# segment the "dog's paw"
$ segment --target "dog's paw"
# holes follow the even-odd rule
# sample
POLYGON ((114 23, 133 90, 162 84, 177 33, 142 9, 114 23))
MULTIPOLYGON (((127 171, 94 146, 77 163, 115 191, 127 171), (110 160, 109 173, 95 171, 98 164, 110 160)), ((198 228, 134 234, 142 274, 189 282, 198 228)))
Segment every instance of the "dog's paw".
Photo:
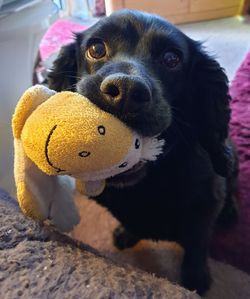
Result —
POLYGON ((119 225, 113 232, 113 244, 120 250, 132 247, 139 241, 139 238, 138 238, 130 233, 121 225, 119 225))
POLYGON ((57 200, 59 201, 52 202, 51 208, 50 211, 50 219, 57 229, 61 231, 62 232, 70 232, 74 227, 74 226, 78 224, 80 220, 80 217, 77 209, 73 201, 57 200))
POLYGON ((237 200, 233 195, 231 199, 225 206, 222 210, 217 220, 217 225, 218 225, 222 228, 226 229, 230 229, 234 227, 237 224, 239 220, 239 209, 238 207, 237 200))
POLYGON ((208 268, 206 269, 197 269, 193 268, 191 269, 187 269, 183 271, 182 272, 182 285, 186 288, 192 291, 196 290, 199 295, 204 295, 206 292, 210 287, 212 283, 212 279, 208 268))

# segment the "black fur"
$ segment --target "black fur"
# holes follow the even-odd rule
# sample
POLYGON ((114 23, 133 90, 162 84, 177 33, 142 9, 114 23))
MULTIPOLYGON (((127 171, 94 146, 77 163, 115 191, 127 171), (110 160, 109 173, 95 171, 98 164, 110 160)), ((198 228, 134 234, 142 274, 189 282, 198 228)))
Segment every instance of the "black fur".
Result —
POLYGON ((115 115, 139 133, 145 136, 159 135, 166 140, 165 152, 156 162, 148 163, 142 168, 108 179, 108 186, 103 193, 94 200, 107 208, 123 224, 114 233, 115 244, 120 248, 132 246, 140 239, 175 240, 185 248, 185 254, 182 269, 182 282, 185 287, 196 290, 201 294, 208 290, 211 280, 207 264, 210 240, 217 218, 221 219, 225 226, 232 219, 236 220, 237 215, 234 203, 233 190, 228 183, 234 181, 232 169, 234 155, 228 140, 228 125, 230 117, 228 86, 226 75, 218 63, 205 52, 201 44, 190 39, 171 24, 156 16, 134 11, 124 10, 102 20, 85 32, 76 34, 76 42, 63 48, 50 75, 50 87, 56 90, 77 90, 103 109, 115 115), (106 44, 108 55, 96 61, 87 58, 85 53, 92 39, 102 39, 106 44), (163 63, 163 55, 168 51, 177 52, 182 62, 174 69, 170 69, 163 63), (121 92, 118 102, 113 101, 115 97, 104 92, 101 87, 107 80, 116 79, 115 83, 121 92), (140 97, 140 93, 145 93, 144 98, 140 97))

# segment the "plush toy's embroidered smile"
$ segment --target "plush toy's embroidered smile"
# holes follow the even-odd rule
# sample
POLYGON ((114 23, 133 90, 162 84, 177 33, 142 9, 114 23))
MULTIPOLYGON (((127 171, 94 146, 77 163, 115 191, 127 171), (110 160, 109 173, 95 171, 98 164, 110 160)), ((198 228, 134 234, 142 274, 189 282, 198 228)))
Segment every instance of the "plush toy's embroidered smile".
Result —
POLYGON ((58 174, 62 172, 63 172, 67 171, 60 168, 53 165, 53 164, 50 160, 48 154, 48 150, 49 142, 54 130, 58 127, 57 126, 56 124, 51 130, 46 140, 45 149, 45 156, 47 161, 49 165, 55 169, 56 169, 56 171, 58 174))

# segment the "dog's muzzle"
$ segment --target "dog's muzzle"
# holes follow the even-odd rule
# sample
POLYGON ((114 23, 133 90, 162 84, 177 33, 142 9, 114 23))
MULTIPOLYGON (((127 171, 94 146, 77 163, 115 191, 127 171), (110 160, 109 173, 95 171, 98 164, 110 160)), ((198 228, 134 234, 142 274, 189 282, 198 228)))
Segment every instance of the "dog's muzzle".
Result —
POLYGON ((162 94, 162 87, 158 81, 150 71, 146 69, 142 63, 127 59, 123 61, 111 61, 106 63, 94 72, 83 76, 81 80, 77 84, 77 92, 83 95, 103 110, 116 116, 123 122, 142 136, 155 136, 167 129, 171 122, 171 111, 168 102, 162 94))

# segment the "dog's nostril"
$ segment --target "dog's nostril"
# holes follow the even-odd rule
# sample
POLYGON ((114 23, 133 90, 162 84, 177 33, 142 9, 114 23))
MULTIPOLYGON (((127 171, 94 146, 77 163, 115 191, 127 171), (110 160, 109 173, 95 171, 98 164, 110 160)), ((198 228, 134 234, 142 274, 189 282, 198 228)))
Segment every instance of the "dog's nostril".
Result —
POLYGON ((142 105, 145 106, 150 104, 152 98, 151 89, 141 77, 134 76, 130 76, 125 74, 113 74, 115 75, 110 75, 103 80, 100 86, 100 90, 104 101, 117 109, 129 112, 136 111, 140 110, 142 105))
POLYGON ((117 97, 120 93, 119 88, 117 86, 113 85, 109 85, 107 88, 107 90, 106 94, 110 95, 112 97, 117 97))
POLYGON ((110 82, 109 83, 101 85, 101 91, 105 94, 111 96, 113 98, 117 97, 121 94, 120 93, 119 87, 114 84, 110 82))

